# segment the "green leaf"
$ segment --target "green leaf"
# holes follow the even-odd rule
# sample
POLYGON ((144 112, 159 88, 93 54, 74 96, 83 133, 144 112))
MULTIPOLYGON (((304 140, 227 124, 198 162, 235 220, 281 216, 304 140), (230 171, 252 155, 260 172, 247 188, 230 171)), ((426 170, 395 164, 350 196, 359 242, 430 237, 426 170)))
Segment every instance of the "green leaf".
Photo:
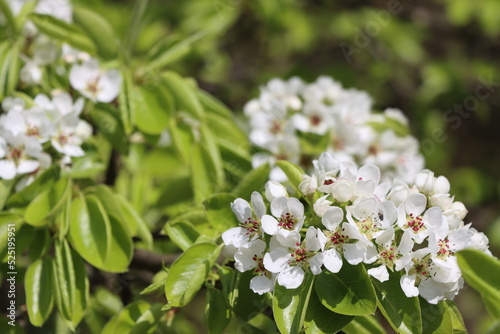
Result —
POLYGON ((375 279, 372 280, 377 294, 379 308, 384 316, 392 327, 399 333, 421 333, 422 329, 422 320, 419 301, 417 297, 407 298, 400 286, 400 280, 401 274, 393 272, 390 272, 390 277, 388 281, 384 282, 380 282, 375 279))
POLYGON ((170 268, 165 287, 165 291, 167 299, 170 305, 174 307, 181 307, 186 305, 191 301, 202 286, 222 248, 210 243, 200 243, 194 245, 188 249, 174 262, 170 268))
POLYGON ((29 17, 39 31, 51 37, 68 44, 80 50, 93 54, 96 52, 96 47, 93 41, 88 37, 76 26, 56 18, 50 15, 37 14, 33 14, 29 17))
POLYGON ((190 114, 195 118, 202 121, 205 117, 205 112, 197 96, 196 92, 186 81, 186 79, 182 78, 179 74, 169 71, 162 74, 164 83, 169 90, 175 102, 176 110, 181 110, 185 111, 190 114))
POLYGON ((98 104, 90 111, 90 115, 93 120, 93 123, 110 143, 114 149, 123 154, 127 154, 128 150, 128 140, 118 111, 109 105, 105 104, 98 104))
POLYGON ((303 170, 298 166, 288 161, 282 160, 276 162, 276 166, 280 168, 286 175, 291 184, 295 190, 299 193, 300 193, 298 186, 303 180, 302 175, 304 175, 305 174, 303 170))
POLYGON ((209 127, 217 138, 223 139, 232 143, 232 145, 241 148, 248 148, 248 140, 246 135, 241 131, 233 120, 225 117, 218 114, 212 113, 207 113, 207 121, 209 127))
POLYGON ((6 42, 1 45, 0 50, 0 100, 7 96, 11 94, 15 89, 17 85, 20 71, 20 63, 19 50, 17 46, 10 45, 10 43, 6 42))
POLYGON ((72 8, 74 22, 81 27, 84 32, 93 40, 97 49, 97 54, 101 56, 105 59, 112 59, 117 56, 117 48, 118 50, 117 40, 112 26, 107 20, 94 11, 82 7, 76 6, 72 8))
POLYGON ((23 189, 16 193, 11 196, 8 200, 6 204, 7 208, 14 208, 23 207, 28 205, 32 202, 35 197, 45 190, 49 189, 55 181, 59 179, 61 175, 59 167, 51 167, 45 171, 40 175, 29 185, 23 189))
POLYGON ((318 275, 315 287, 319 298, 322 304, 329 309, 339 314, 352 315, 357 315, 374 314, 377 303, 377 298, 369 277, 363 265, 361 264, 354 266, 345 262, 340 272, 335 274, 328 271, 324 271, 318 275))
MULTIPOLYGON (((232 111, 225 105, 213 96, 206 92, 202 90, 198 90, 197 95, 201 103, 205 110, 211 114, 215 114, 224 118, 228 119, 232 119, 233 115, 232 111)), ((246 141, 246 137, 244 140, 246 141)))
POLYGON ((48 223, 47 219, 59 211, 66 201, 68 196, 70 196, 72 184, 71 180, 66 177, 63 177, 58 181, 49 189, 38 194, 28 206, 24 215, 25 220, 28 224, 39 227, 48 223))
POLYGON ((276 283, 273 298, 273 313, 276 324, 280 332, 283 334, 287 333, 294 334, 302 332, 306 315, 307 307, 313 287, 314 275, 307 273, 302 284, 297 289, 287 289, 276 283))
POLYGON ((422 327, 423 333, 428 334, 446 334, 453 333, 452 317, 449 311, 444 302, 440 302, 436 305, 428 303, 427 301, 420 297, 420 303, 422 318, 422 327))
POLYGON ((207 219, 209 223, 213 228, 221 233, 233 227, 238 226, 238 223, 235 215, 231 208, 231 204, 237 199, 234 195, 225 193, 220 193, 212 196, 203 202, 206 211, 207 219))
POLYGON ((196 230, 193 225, 187 222, 183 221, 179 221, 171 223, 167 223, 164 228, 164 232, 168 235, 171 241, 178 247, 184 251, 193 245, 196 241, 196 240, 200 235, 196 230))
POLYGON ((500 317, 500 303, 498 302, 500 299, 500 261, 480 251, 472 249, 468 249, 457 252, 457 260, 463 276, 466 282, 474 289, 480 293, 488 310, 494 318, 499 319, 500 317))
POLYGON ((450 300, 445 300, 444 303, 448 310, 447 312, 449 312, 451 317, 453 332, 453 334, 466 334, 467 330, 464 321, 460 312, 454 302, 450 300))
POLYGON ((305 317, 305 334, 335 333, 341 329, 351 321, 355 317, 338 314, 330 310, 322 305, 316 293, 311 293, 310 298, 305 317))
POLYGON ((205 322, 209 331, 207 332, 217 334, 222 333, 227 326, 231 318, 231 314, 227 299, 221 291, 213 287, 208 287, 206 304, 205 311, 205 322))
POLYGON ((52 260, 48 258, 43 259, 39 259, 34 262, 27 268, 24 281, 26 297, 26 306, 31 324, 38 327, 42 326, 52 312, 54 301, 53 276, 53 267, 52 260))
POLYGON ((490 327, 486 333, 487 334, 496 334, 500 333, 500 320, 499 320, 490 327))
POLYGON ((269 180, 270 166, 266 163, 250 171, 238 184, 233 190, 232 192, 236 197, 245 198, 250 198, 253 191, 259 191, 264 188, 265 183, 269 180))
POLYGON ((123 80, 121 89, 118 97, 119 103, 119 107, 121 118, 124 128, 126 134, 129 135, 131 134, 133 128, 132 124, 135 124, 135 117, 137 105, 137 96, 133 95, 138 91, 134 88, 133 80, 133 76, 130 69, 123 69, 122 72, 123 80))
POLYGON ((89 283, 83 260, 77 253, 70 248, 66 240, 61 242, 57 242, 55 246, 55 259, 54 263, 56 302, 60 315, 65 321, 67 326, 73 331, 82 319, 87 306, 87 302, 89 295, 89 283))
POLYGON ((363 316, 359 316, 355 317, 352 321, 341 330, 347 334, 383 334, 387 333, 385 329, 379 324, 373 315, 367 315, 363 316))
POLYGON ((141 291, 139 294, 144 295, 153 293, 153 292, 161 290, 163 293, 165 284, 168 275, 168 271, 165 267, 164 269, 155 274, 150 285, 141 291))
POLYGON ((138 128, 143 132, 149 134, 156 135, 160 134, 167 129, 170 115, 174 108, 173 100, 168 90, 159 81, 154 83, 146 84, 144 87, 138 88, 134 91, 134 97, 140 102, 141 108, 135 114, 135 122, 138 128))
POLYGON ((218 175, 212 162, 212 159, 209 153, 204 146, 198 143, 193 146, 191 160, 191 168, 192 172, 191 177, 192 187, 194 190, 195 203, 200 203, 216 192, 218 175))
POLYGON ((10 192, 14 184, 14 180, 2 180, 4 179, 0 180, 0 210, 2 210, 7 200, 10 195, 10 192))
POLYGON ((201 127, 201 138, 200 143, 204 149, 207 153, 207 159, 206 163, 210 165, 215 183, 214 185, 216 189, 221 189, 224 185, 224 176, 223 165, 220 151, 218 147, 217 143, 212 131, 207 125, 201 127))
MULTIPOLYGON (((8 260, 12 260, 12 258, 9 259, 7 258, 9 242, 14 241, 9 238, 18 238, 19 236, 20 229, 23 220, 21 216, 12 213, 6 212, 0 212, 0 240, 4 240, 0 245, 0 262, 5 262, 8 260), (16 234, 18 235, 13 236, 12 233, 16 234), (9 237, 9 232, 12 234, 9 237), (8 226, 12 224, 14 226, 8 226)), ((20 252, 19 243, 16 246, 16 252, 20 252)))
POLYGON ((250 282, 253 277, 255 277, 251 271, 241 273, 235 269, 235 274, 236 278, 234 284, 234 289, 231 289, 228 296, 232 305, 232 309, 236 318, 246 323, 257 315, 262 313, 268 306, 266 295, 260 295, 254 292, 250 288, 250 282))
POLYGON ((132 236, 137 236, 144 242, 148 249, 152 249, 153 245, 153 237, 151 232, 147 224, 141 216, 125 198, 121 195, 115 193, 115 198, 120 209, 123 217, 128 226, 134 226, 136 231, 133 231, 132 236))
POLYGON ((156 71, 177 60, 181 58, 191 51, 192 45, 196 42, 201 38, 206 35, 206 31, 200 31, 186 38, 184 38, 178 41, 169 41, 167 46, 165 43, 161 44, 157 47, 153 48, 149 53, 149 61, 147 66, 146 71, 156 71))
POLYGON ((71 209, 71 222, 69 238, 71 244, 75 249, 87 262, 100 269, 112 272, 124 272, 128 270, 128 266, 131 260, 133 248, 132 241, 124 226, 112 216, 108 216, 105 211, 103 206, 97 197, 93 195, 89 195, 86 199, 81 196, 73 201, 71 209))
POLYGON ((161 312, 161 304, 157 304, 151 305, 144 301, 138 301, 128 305, 117 315, 111 319, 101 331, 102 334, 127 333, 139 333, 144 334, 155 328, 157 323, 159 322, 163 312, 161 312))
POLYGON ((17 31, 17 27, 15 19, 10 7, 9 3, 5 0, 0 0, 0 8, 1 12, 6 19, 8 23, 14 31, 17 31))

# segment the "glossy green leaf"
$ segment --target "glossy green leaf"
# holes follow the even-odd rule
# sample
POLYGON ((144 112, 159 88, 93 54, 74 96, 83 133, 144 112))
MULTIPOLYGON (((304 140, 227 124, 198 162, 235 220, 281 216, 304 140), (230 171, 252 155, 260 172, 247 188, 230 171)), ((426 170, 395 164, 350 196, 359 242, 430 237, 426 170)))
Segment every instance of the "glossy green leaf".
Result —
POLYGON ((334 274, 328 271, 324 271, 318 275, 315 286, 319 298, 322 304, 329 309, 337 313, 347 315, 362 315, 374 313, 377 305, 377 298, 369 277, 363 265, 361 264, 354 266, 345 262, 339 273, 334 274))
POLYGON ((370 315, 363 316, 357 316, 348 324, 341 330, 347 334, 387 334, 386 330, 378 323, 374 316, 370 315))
POLYGON ((431 304, 422 298, 420 298, 420 303, 422 319, 422 329, 423 333, 430 334, 445 334, 453 333, 452 317, 451 313, 444 302, 440 302, 437 304, 431 304))
POLYGON ((7 96, 11 94, 15 89, 17 85, 20 71, 20 63, 19 50, 17 46, 11 45, 6 41, 0 45, 0 100, 7 96))
POLYGON ((38 176, 30 185, 12 195, 8 200, 6 204, 7 208, 22 207, 29 205, 34 199, 38 195, 42 192, 49 189, 55 181, 59 179, 61 175, 59 167, 51 167, 38 176))
POLYGON ((210 243, 200 243, 194 245, 188 249, 174 262, 170 268, 165 287, 165 291, 168 303, 174 307, 181 307, 186 305, 191 301, 202 286, 222 248, 210 243))
POLYGON ((288 161, 285 160, 281 160, 276 162, 276 166, 280 168, 286 175, 291 184, 298 193, 299 191, 298 186, 303 180, 302 175, 306 174, 303 171, 300 167, 295 165, 288 161))
MULTIPOLYGON (((0 240, 4 240, 0 245, 0 262, 3 262, 7 260, 8 245, 9 239, 18 236, 12 236, 12 233, 19 233, 20 228, 23 220, 21 216, 12 213, 6 212, 0 212, 0 240), (11 232, 11 234, 9 237, 9 232, 11 232), (8 226, 12 224, 14 226, 8 226)), ((17 252, 20 245, 16 244, 17 252)))
POLYGON ((234 283, 234 289, 231 289, 228 296, 230 300, 234 314, 237 318, 246 323, 256 316, 264 311, 268 307, 268 303, 266 295, 260 295, 252 291, 250 287, 250 282, 253 277, 255 277, 251 271, 244 272, 242 273, 236 270, 235 272, 236 279, 234 283))
POLYGON ((390 272, 390 277, 388 281, 384 282, 380 282, 376 279, 372 279, 377 295, 379 308, 384 316, 392 327, 399 333, 420 333, 422 330, 422 319, 418 297, 407 298, 400 286, 400 279, 401 275, 398 273, 390 272))
POLYGON ((264 188, 265 183, 269 180, 270 167, 269 164, 264 164, 250 171, 238 184, 233 190, 232 193, 237 197, 249 199, 253 191, 259 191, 264 188))
POLYGON ((224 178, 223 165, 220 151, 217 144, 213 131, 210 127, 206 126, 201 126, 201 138, 200 143, 201 145, 207 153, 206 162, 208 166, 209 163, 213 176, 215 189, 219 189, 223 188, 225 179, 224 178))
POLYGON ((161 134, 167 127, 170 115, 173 110, 174 106, 172 98, 168 90, 159 82, 152 82, 134 91, 135 97, 140 103, 141 107, 135 114, 135 121, 138 128, 145 133, 155 135, 161 134))
POLYGON ((26 306, 31 324, 40 328, 50 315, 52 311, 54 302, 53 271, 53 267, 52 260, 48 258, 43 259, 39 259, 34 262, 27 268, 24 281, 26 297, 26 306))
POLYGON ((24 217, 27 223, 34 226, 42 226, 48 223, 47 218, 55 214, 64 204, 70 195, 72 183, 70 179, 64 177, 58 181, 49 189, 44 191, 36 196, 28 206, 25 212, 24 217))
POLYGON ((498 302, 500 299, 500 261, 480 251, 471 249, 466 249, 457 253, 458 264, 465 280, 470 286, 480 293, 484 300, 488 310, 494 318, 500 318, 500 303, 498 302))
POLYGON ((27 248, 30 259, 35 260, 40 258, 44 256, 47 251, 52 245, 52 239, 48 229, 35 229, 33 232, 33 239, 29 244, 27 248))
POLYGON ((13 14, 10 6, 7 0, 0 0, 0 9, 4 17, 13 30, 17 30, 17 27, 14 15, 13 14))
POLYGON ((499 320, 490 327, 486 333, 487 334, 496 334, 500 333, 500 320, 499 320))
POLYGON ((124 128, 126 134, 129 135, 131 134, 133 128, 132 124, 135 124, 135 117, 137 105, 136 97, 134 95, 136 91, 134 87, 132 73, 130 69, 125 69, 121 72, 123 77, 122 86, 118 97, 119 103, 119 107, 121 118, 124 128))
POLYGON ((97 197, 93 195, 90 195, 85 198, 81 196, 73 201, 71 211, 71 222, 69 235, 71 244, 82 257, 91 264, 100 269, 112 272, 126 272, 132 256, 133 247, 131 238, 124 226, 113 216, 108 216, 103 206, 97 197))
POLYGON ((242 131, 239 128, 236 124, 231 118, 227 118, 218 114, 212 113, 207 113, 207 119, 208 125, 216 137, 228 141, 232 142, 233 145, 237 147, 241 147, 245 148, 248 147, 248 142, 247 135, 242 131))
POLYGON ((191 166, 192 173, 191 179, 192 185, 191 185, 194 190, 195 203, 200 203, 213 194, 214 194, 217 188, 217 173, 212 163, 211 164, 212 159, 206 149, 201 144, 195 144, 192 149, 191 166))
POLYGON ((205 112, 195 92, 187 82, 185 78, 174 72, 168 71, 170 72, 164 72, 162 76, 164 82, 166 86, 169 90, 175 102, 176 109, 185 111, 191 114, 195 118, 202 121, 205 117, 205 112))
POLYGON ((165 283, 168 275, 168 270, 164 268, 165 269, 155 274, 150 285, 142 290, 140 293, 141 295, 145 295, 153 293, 157 291, 159 291, 163 292, 164 290, 165 283))
POLYGON ((206 111, 212 114, 216 114, 223 117, 227 119, 232 119, 233 115, 232 111, 225 105, 220 101, 210 94, 202 90, 198 90, 197 95, 202 105, 206 111))
POLYGON ((233 227, 238 226, 238 222, 234 213, 231 208, 231 204, 237 199, 234 195, 225 193, 220 193, 212 196, 203 202, 205 208, 208 221, 211 226, 215 229, 221 233, 233 227))
POLYGON ((117 315, 110 320, 103 329, 101 333, 103 334, 126 333, 142 333, 140 334, 148 333, 155 328, 156 324, 159 322, 163 312, 161 312, 161 305, 157 304, 151 305, 144 301, 138 301, 128 305, 117 315))
POLYGON ((305 317, 305 333, 308 334, 336 333, 351 321, 355 317, 343 315, 333 312, 321 304, 317 294, 313 292, 311 294, 305 317))
POLYGON ((106 59, 111 59, 117 56, 117 50, 118 46, 116 37, 112 26, 106 19, 98 14, 94 11, 82 7, 76 6, 72 8, 74 22, 81 27, 84 32, 93 40, 97 49, 97 54, 106 59))
POLYGON ((96 50, 96 47, 93 41, 88 37, 76 26, 56 18, 50 15, 37 14, 33 14, 29 16, 31 20, 34 23, 38 30, 47 35, 62 42, 64 42, 80 50, 95 54, 96 50))
POLYGON ((106 139, 110 142, 114 149, 121 153, 126 154, 128 149, 128 142, 119 112, 114 108, 106 104, 98 104, 91 110, 90 115, 93 120, 93 124, 96 126, 106 139))
POLYGON ((227 326, 231 318, 231 314, 227 299, 221 291, 213 287, 209 287, 207 293, 207 297, 205 309, 205 322, 207 326, 209 333, 217 334, 222 333, 227 326))
POLYGON ((446 311, 450 313, 452 323, 453 333, 454 334, 466 334, 467 330, 463 319, 461 314, 459 310, 453 301, 449 300, 445 300, 444 303, 448 310, 446 311))
POLYGON ((55 246, 55 259, 54 263, 55 289, 56 302, 60 316, 64 319, 66 324, 70 329, 74 330, 83 317, 87 306, 87 302, 89 295, 89 283, 83 260, 74 250, 72 250, 65 239, 61 242, 57 242, 55 246))
POLYGON ((193 245, 196 241, 200 234, 196 230, 190 222, 180 221, 171 223, 167 223, 164 228, 165 233, 169 236, 170 240, 178 247, 184 251, 193 245))
POLYGON ((4 179, 0 180, 0 210, 2 210, 10 194, 10 192, 14 184, 14 180, 2 180, 4 179))
POLYGON ((310 296, 313 291, 313 286, 314 276, 308 273, 299 287, 295 289, 287 289, 277 284, 276 284, 274 292, 272 305, 274 318, 279 331, 283 334, 296 334, 302 332, 306 316, 307 306, 309 303, 310 296))
POLYGON ((153 245, 153 237, 149 228, 147 224, 142 217, 122 195, 116 193, 115 198, 120 209, 125 222, 126 222, 129 227, 129 232, 134 236, 138 236, 144 243, 148 249, 152 249, 153 245))

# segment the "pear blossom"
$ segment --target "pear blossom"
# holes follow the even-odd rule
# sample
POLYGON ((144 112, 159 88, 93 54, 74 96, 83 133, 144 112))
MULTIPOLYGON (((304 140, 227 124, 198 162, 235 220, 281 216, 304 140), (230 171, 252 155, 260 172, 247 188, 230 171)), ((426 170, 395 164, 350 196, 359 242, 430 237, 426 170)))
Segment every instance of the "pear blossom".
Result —
POLYGON ((300 286, 305 276, 305 269, 309 268, 312 274, 316 275, 321 272, 322 258, 322 253, 318 252, 320 248, 320 244, 318 240, 316 228, 310 226, 307 231, 305 240, 301 242, 298 240, 293 247, 281 245, 277 239, 272 240, 269 253, 266 253, 263 260, 264 267, 271 272, 277 274, 277 280, 278 284, 289 289, 294 289, 300 286))
POLYGON ((95 102, 99 102, 108 103, 114 100, 118 96, 122 80, 120 73, 116 70, 109 70, 105 71, 101 69, 96 59, 92 59, 82 64, 74 64, 70 72, 69 79, 72 87, 80 92, 84 96, 95 102))
POLYGON ((237 248, 242 247, 248 247, 252 241, 256 240, 258 237, 262 236, 262 226, 261 220, 265 213, 266 209, 262 196, 257 192, 253 192, 251 196, 251 205, 246 201, 240 198, 236 199, 231 205, 231 209, 235 214, 241 226, 232 228, 222 234, 222 239, 226 245, 230 245, 237 248))
POLYGON ((272 200, 270 207, 272 215, 266 215, 262 216, 262 228, 266 234, 275 236, 279 242, 285 246, 292 247, 300 240, 300 236, 299 232, 304 222, 304 205, 296 198, 279 197, 272 200))

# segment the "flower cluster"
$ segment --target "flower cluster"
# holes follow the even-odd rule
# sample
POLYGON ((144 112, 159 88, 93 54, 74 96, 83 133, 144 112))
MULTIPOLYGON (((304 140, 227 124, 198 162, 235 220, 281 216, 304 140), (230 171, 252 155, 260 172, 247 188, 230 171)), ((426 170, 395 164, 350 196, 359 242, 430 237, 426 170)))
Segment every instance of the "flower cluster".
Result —
POLYGON ((449 194, 450 182, 443 176, 435 177, 431 171, 424 170, 416 175, 415 182, 411 185, 399 178, 382 182, 379 168, 370 163, 359 168, 351 161, 338 161, 328 153, 323 153, 314 163, 314 174, 305 176, 299 188, 311 205, 307 217, 302 201, 289 196, 285 187, 274 181, 267 182, 265 195, 270 204, 270 214, 266 214, 266 207, 263 197, 257 192, 252 193, 251 204, 242 199, 237 199, 231 206, 241 225, 225 232, 222 236, 227 251, 234 256, 235 266, 240 272, 252 270, 255 275, 250 284, 253 291, 260 294, 271 291, 276 283, 290 289, 299 287, 307 273, 318 275, 323 269, 337 274, 345 263, 352 265, 363 263, 369 268, 368 274, 382 282, 389 280, 389 271, 402 272, 400 285, 407 297, 420 295, 432 304, 444 299, 452 299, 464 284, 454 253, 465 248, 474 248, 489 253, 487 237, 463 221, 467 211, 461 202, 454 201, 454 197, 449 194))
MULTIPOLYGON (((408 121, 401 111, 396 109, 387 109, 382 113, 372 113, 372 100, 366 92, 350 89, 344 89, 339 83, 328 77, 319 77, 313 84, 307 84, 295 77, 287 81, 276 79, 271 80, 266 86, 261 88, 261 93, 259 97, 248 102, 244 108, 244 113, 249 119, 251 142, 262 150, 253 156, 254 167, 268 161, 272 163, 282 159, 306 166, 322 152, 327 151, 340 161, 353 161, 361 165, 371 163, 380 167, 383 179, 390 179, 396 176, 413 183, 413 177, 424 167, 424 158, 418 153, 419 147, 415 138, 407 134, 408 121)), ((271 179, 282 182, 285 178, 284 174, 276 167, 271 174, 271 179)))
POLYGON ((67 161, 74 157, 85 155, 80 145, 92 134, 92 127, 79 117, 84 105, 83 97, 74 101, 68 93, 56 92, 52 98, 42 94, 37 95, 31 105, 27 106, 25 101, 19 98, 5 98, 2 103, 2 109, 7 113, 0 116, 0 178, 11 180, 16 176, 26 174, 32 177, 41 170, 49 167, 52 161, 51 154, 54 150, 63 156, 62 161, 67 161))

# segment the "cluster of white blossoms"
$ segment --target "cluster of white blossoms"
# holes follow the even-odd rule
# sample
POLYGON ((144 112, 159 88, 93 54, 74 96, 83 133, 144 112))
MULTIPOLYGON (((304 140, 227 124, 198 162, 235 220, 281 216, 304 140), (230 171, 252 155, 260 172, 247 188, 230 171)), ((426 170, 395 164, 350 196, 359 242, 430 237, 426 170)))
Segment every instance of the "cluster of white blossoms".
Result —
POLYGON ((33 101, 32 105, 27 106, 25 101, 19 98, 5 98, 2 102, 2 108, 5 113, 0 116, 0 178, 10 180, 19 175, 25 175, 29 176, 22 184, 29 183, 38 172, 49 167, 52 162, 52 157, 56 151, 62 157, 62 161, 67 163, 73 157, 83 156, 84 152, 81 147, 82 143, 92 134, 92 127, 79 117, 85 104, 83 98, 79 98, 74 103, 72 98, 68 93, 56 92, 52 98, 42 94, 37 95, 33 101))
POLYGON ((363 263, 368 267, 368 274, 382 282, 389 280, 389 271, 402 272, 400 285, 407 297, 419 296, 434 304, 443 299, 452 299, 464 284, 454 253, 465 248, 474 248, 489 254, 487 237, 462 221, 468 210, 449 193, 449 181, 443 176, 435 177, 431 171, 425 169, 416 175, 415 182, 411 185, 400 178, 382 182, 379 168, 372 164, 367 164, 359 168, 351 161, 338 161, 328 153, 323 153, 318 160, 313 161, 315 173, 305 176, 299 188, 312 205, 309 216, 305 217, 305 209, 301 200, 289 196, 285 187, 272 180, 266 184, 265 196, 269 202, 270 214, 266 214, 266 205, 262 196, 257 192, 252 193, 251 204, 240 198, 231 203, 240 225, 223 233, 222 237, 228 254, 234 255, 236 269, 242 272, 252 270, 255 276, 250 283, 251 290, 260 294, 272 291, 275 283, 290 289, 298 288, 307 274, 317 275, 323 270, 338 273, 345 262, 351 265, 363 263))
MULTIPOLYGON (((254 167, 266 162, 273 163, 277 160, 287 160, 296 164, 307 165, 323 151, 327 151, 340 161, 353 161, 360 165, 372 163, 380 167, 383 179, 390 179, 396 176, 413 183, 413 178, 424 166, 424 159, 419 153, 418 141, 410 135, 402 135, 395 128, 407 130, 408 121, 399 109, 387 109, 382 113, 372 113, 372 100, 366 92, 345 88, 331 78, 322 76, 310 85, 295 77, 287 81, 276 79, 271 80, 266 86, 261 88, 260 96, 248 102, 244 108, 245 115, 249 118, 251 142, 262 150, 253 156, 254 167)), ((285 178, 284 174, 276 167, 271 173, 271 179, 282 182, 285 178)))

